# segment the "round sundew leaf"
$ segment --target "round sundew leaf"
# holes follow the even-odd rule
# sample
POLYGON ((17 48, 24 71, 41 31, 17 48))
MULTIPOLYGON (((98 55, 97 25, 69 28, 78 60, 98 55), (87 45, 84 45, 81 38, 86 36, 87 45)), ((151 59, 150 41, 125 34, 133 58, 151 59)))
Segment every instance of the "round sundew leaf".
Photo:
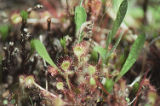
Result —
POLYGON ((90 79, 90 85, 96 85, 96 82, 94 78, 92 76, 90 79))
POLYGON ((96 70, 96 67, 91 65, 89 65, 88 70, 90 75, 91 75, 95 74, 96 70))
POLYGON ((30 75, 31 76, 27 76, 25 79, 25 84, 27 87, 31 87, 34 83, 35 81, 34 77, 30 75))
POLYGON ((74 50, 74 54, 78 57, 81 57, 84 53, 85 52, 84 48, 80 46, 76 46, 75 48, 74 46, 73 52, 74 50))
POLYGON ((61 67, 64 71, 67 71, 70 67, 71 64, 70 61, 65 60, 65 61, 62 62, 61 67))
POLYGON ((59 90, 63 90, 64 89, 64 85, 63 82, 59 82, 56 84, 56 88, 59 90))

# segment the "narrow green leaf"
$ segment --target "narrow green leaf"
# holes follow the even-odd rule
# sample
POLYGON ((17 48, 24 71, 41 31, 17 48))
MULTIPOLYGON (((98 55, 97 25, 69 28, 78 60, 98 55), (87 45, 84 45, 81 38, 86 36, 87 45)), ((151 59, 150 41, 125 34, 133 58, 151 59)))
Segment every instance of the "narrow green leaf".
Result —
POLYGON ((33 45, 35 49, 42 58, 52 66, 57 68, 57 67, 50 57, 43 43, 42 43, 38 40, 32 40, 31 43, 31 47, 33 47, 33 45))
POLYGON ((112 40, 112 39, 115 35, 123 20, 127 11, 128 5, 128 1, 127 0, 123 0, 120 6, 115 20, 113 24, 113 26, 111 32, 108 34, 106 44, 106 48, 108 51, 108 47, 112 40))
POLYGON ((60 39, 61 46, 65 49, 66 47, 66 38, 64 37, 60 39))
POLYGON ((77 6, 75 9, 75 18, 74 16, 76 27, 76 33, 78 31, 83 23, 86 22, 87 16, 87 15, 85 10, 86 9, 81 6, 77 6))
POLYGON ((4 25, 0 26, 0 34, 2 38, 2 40, 5 40, 7 37, 9 33, 10 26, 8 25, 4 25))
POLYGON ((136 61, 136 59, 137 59, 140 52, 144 44, 145 40, 145 35, 139 35, 135 42, 134 43, 132 47, 128 57, 125 62, 121 70, 119 75, 118 76, 115 81, 117 82, 123 75, 127 73, 132 66, 136 61))
POLYGON ((112 49, 108 52, 107 51, 106 60, 108 59, 108 58, 114 51, 117 47, 123 35, 124 34, 120 34, 120 37, 119 35, 118 39, 112 49))

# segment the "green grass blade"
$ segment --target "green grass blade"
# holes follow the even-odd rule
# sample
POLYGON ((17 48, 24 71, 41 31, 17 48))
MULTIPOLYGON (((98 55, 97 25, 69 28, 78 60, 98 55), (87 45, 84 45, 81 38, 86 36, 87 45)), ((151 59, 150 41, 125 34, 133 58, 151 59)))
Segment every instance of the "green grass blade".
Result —
POLYGON ((76 33, 78 31, 83 23, 86 22, 87 16, 87 15, 85 10, 86 9, 81 6, 77 6, 75 9, 75 17, 74 18, 76 26, 76 33))
POLYGON ((137 59, 140 52, 144 44, 145 40, 145 35, 139 35, 135 42, 134 43, 132 47, 128 57, 125 62, 120 72, 120 73, 116 79, 115 82, 117 82, 123 75, 127 73, 132 66, 136 61, 136 59, 137 59))
POLYGON ((127 0, 123 0, 119 8, 115 21, 114 21, 112 29, 110 33, 108 34, 106 44, 106 48, 108 51, 108 47, 112 40, 112 39, 116 33, 122 22, 124 18, 127 11, 128 5, 128 1, 127 0))
POLYGON ((57 67, 54 62, 53 62, 46 49, 43 43, 42 43, 38 40, 33 40, 32 39, 31 44, 32 49, 34 46, 35 49, 42 58, 52 66, 57 68, 57 67))
POLYGON ((120 34, 120 37, 119 35, 118 39, 112 49, 108 52, 107 51, 106 60, 108 59, 108 58, 117 47, 123 35, 124 34, 120 34))

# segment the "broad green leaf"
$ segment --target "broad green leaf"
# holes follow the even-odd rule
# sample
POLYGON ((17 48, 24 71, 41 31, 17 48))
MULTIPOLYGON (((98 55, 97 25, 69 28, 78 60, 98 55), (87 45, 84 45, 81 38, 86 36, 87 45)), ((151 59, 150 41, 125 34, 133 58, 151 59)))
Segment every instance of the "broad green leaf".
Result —
POLYGON ((107 90, 110 94, 113 88, 114 82, 112 79, 111 79, 106 78, 105 87, 106 91, 107 90))
POLYGON ((144 44, 145 40, 145 35, 139 35, 135 42, 134 43, 130 51, 129 55, 126 60, 121 70, 119 75, 118 76, 115 81, 117 82, 123 75, 127 73, 132 66, 136 61, 136 59, 137 59, 140 52, 144 44))
POLYGON ((108 47, 111 42, 113 37, 114 37, 117 32, 117 31, 121 24, 126 14, 128 6, 128 1, 127 0, 123 0, 119 8, 115 21, 114 21, 112 29, 110 33, 108 34, 106 44, 106 48, 108 51, 108 47))
POLYGON ((2 40, 5 40, 7 37, 9 33, 10 26, 8 25, 4 25, 0 26, 0 34, 2 38, 2 40))
POLYGON ((85 10, 86 9, 81 6, 77 6, 75 9, 75 17, 74 18, 76 26, 76 33, 78 31, 83 23, 86 22, 87 16, 87 15, 85 10))
POLYGON ((31 47, 33 47, 33 45, 35 49, 42 58, 52 66, 57 68, 57 67, 50 57, 43 43, 42 43, 38 40, 32 40, 31 43, 31 47))

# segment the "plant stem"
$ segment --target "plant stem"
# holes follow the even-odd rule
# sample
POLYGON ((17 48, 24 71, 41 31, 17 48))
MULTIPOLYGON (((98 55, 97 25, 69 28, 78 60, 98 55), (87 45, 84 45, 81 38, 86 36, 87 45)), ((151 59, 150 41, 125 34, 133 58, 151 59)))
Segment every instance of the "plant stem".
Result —
POLYGON ((68 74, 65 76, 67 84, 71 92, 71 88, 69 80, 68 74))
POLYGON ((82 8, 83 1, 84 0, 81 0, 80 5, 82 8))

